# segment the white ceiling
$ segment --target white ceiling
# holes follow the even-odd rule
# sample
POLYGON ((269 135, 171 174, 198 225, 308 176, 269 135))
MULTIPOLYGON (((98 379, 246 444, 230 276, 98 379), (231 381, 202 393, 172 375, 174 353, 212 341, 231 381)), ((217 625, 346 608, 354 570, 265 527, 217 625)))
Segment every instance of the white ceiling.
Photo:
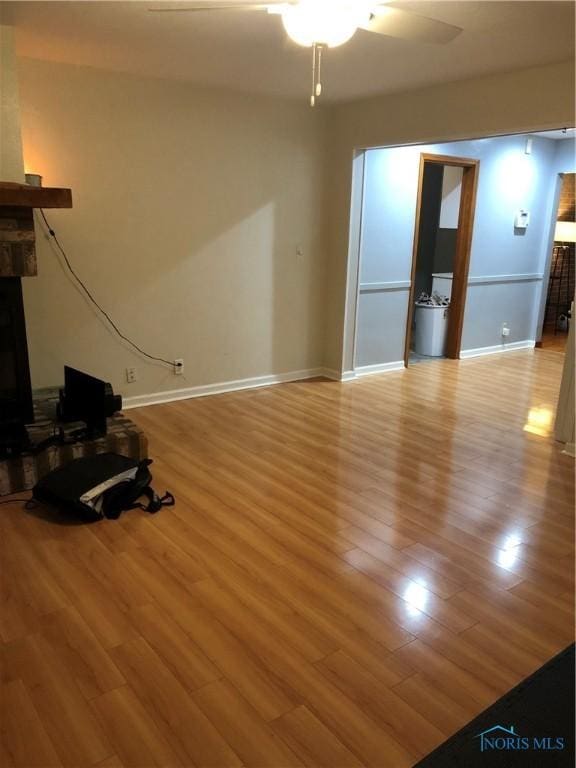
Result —
MULTIPOLYGON (((287 41, 280 19, 262 12, 150 13, 146 9, 156 3, 151 2, 2 2, 0 6, 4 19, 16 25, 18 55, 193 82, 200 84, 307 99, 309 91, 311 53, 287 41)), ((349 44, 327 52, 324 67, 324 101, 342 101, 375 94, 407 90, 443 81, 460 80, 476 76, 566 60, 574 57, 574 2, 472 1, 448 2, 402 0, 393 4, 464 28, 464 32, 447 46, 428 45, 358 32, 349 44)))

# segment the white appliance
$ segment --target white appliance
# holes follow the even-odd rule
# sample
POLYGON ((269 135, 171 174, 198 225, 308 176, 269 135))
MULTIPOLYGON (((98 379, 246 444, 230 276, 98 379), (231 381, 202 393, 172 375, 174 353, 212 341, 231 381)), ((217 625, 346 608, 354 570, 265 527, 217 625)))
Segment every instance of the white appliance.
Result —
POLYGON ((432 294, 436 293, 450 299, 452 290, 453 273, 432 273, 432 294))
POLYGON ((448 325, 449 307, 424 304, 416 302, 415 311, 414 351, 419 355, 435 357, 444 357, 448 325))

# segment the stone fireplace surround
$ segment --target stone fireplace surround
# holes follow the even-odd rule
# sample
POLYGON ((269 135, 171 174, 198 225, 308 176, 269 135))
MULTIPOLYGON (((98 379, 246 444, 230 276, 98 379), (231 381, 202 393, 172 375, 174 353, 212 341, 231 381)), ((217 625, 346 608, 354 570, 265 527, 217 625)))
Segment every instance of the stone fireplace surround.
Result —
POLYGON ((19 327, 12 334, 9 327, 0 329, 0 359, 3 363, 3 369, 0 373, 0 496, 30 489, 44 474, 80 456, 109 451, 125 454, 140 460, 147 457, 147 439, 137 426, 119 413, 108 420, 108 434, 96 440, 69 441, 47 446, 43 451, 16 451, 14 456, 6 455, 6 449, 13 426, 1 415, 12 410, 16 430, 20 428, 29 435, 34 446, 39 444, 53 433, 56 422, 50 414, 51 401, 32 401, 21 279, 37 275, 33 208, 72 208, 71 190, 63 188, 41 188, 10 182, 0 182, 0 300, 5 296, 5 307, 0 306, 0 322, 9 325, 12 317, 19 327), (25 431, 24 422, 30 426, 25 431), (34 420, 35 426, 29 425, 34 420))
POLYGON ((23 278, 32 277, 37 274, 35 245, 34 208, 72 208, 72 197, 70 189, 50 188, 38 188, 12 182, 0 182, 0 455, 9 455, 12 447, 17 448, 20 442, 25 440, 24 424, 33 421, 33 409, 24 308, 21 282, 23 278))

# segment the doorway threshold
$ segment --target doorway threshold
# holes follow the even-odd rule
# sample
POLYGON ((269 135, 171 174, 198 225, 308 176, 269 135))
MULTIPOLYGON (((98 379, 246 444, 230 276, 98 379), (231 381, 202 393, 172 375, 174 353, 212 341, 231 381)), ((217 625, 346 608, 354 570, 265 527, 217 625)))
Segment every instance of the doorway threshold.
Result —
POLYGON ((445 356, 428 356, 419 354, 411 350, 409 354, 408 364, 411 365, 421 363, 439 361, 447 359, 445 356))

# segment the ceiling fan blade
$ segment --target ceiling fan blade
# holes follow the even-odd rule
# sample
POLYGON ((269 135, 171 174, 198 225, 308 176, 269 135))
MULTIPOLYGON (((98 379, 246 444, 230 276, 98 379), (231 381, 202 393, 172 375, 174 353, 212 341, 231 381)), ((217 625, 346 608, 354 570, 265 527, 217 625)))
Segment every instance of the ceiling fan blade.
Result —
POLYGON ((275 5, 286 4, 286 0, 271 0, 270 2, 264 3, 248 3, 204 2, 206 3, 198 2, 192 5, 179 5, 170 7, 168 3, 164 4, 169 7, 161 6, 148 8, 148 12, 163 12, 167 13, 188 12, 203 12, 228 10, 251 11, 260 10, 267 11, 270 7, 275 5))
POLYGON ((362 25, 361 29, 379 34, 402 39, 428 43, 444 44, 449 42, 459 35, 463 30, 459 27, 426 17, 404 10, 387 6, 378 6, 374 9, 372 18, 366 25, 362 25))

